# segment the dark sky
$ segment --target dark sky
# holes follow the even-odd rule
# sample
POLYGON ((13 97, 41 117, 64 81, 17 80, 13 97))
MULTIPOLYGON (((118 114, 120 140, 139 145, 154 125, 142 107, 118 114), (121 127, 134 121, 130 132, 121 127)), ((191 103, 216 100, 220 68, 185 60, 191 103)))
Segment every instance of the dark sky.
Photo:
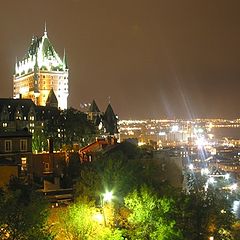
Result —
POLYGON ((49 39, 53 44, 57 52, 62 56, 65 47, 70 69, 69 84, 70 88, 69 105, 78 108, 82 102, 91 102, 93 97, 103 112, 107 106, 109 96, 111 96, 111 103, 115 111, 121 119, 150 118, 178 118, 213 117, 240 118, 239 94, 240 86, 240 0, 164 0, 40 0, 0 0, 0 97, 12 97, 12 76, 16 57, 20 58, 24 56, 29 45, 33 34, 42 36, 46 19, 49 39))

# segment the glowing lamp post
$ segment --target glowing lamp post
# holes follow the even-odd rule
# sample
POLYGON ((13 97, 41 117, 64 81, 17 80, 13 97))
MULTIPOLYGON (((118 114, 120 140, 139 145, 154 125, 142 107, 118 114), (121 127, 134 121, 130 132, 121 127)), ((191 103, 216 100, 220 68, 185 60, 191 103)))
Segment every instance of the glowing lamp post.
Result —
POLYGON ((101 202, 102 211, 103 215, 104 223, 105 227, 107 225, 106 220, 106 218, 104 208, 104 203, 108 202, 112 202, 111 201, 113 198, 113 193, 111 192, 107 192, 105 193, 101 195, 100 194, 101 202))
POLYGON ((105 192, 107 193, 103 194, 103 202, 110 202, 111 201, 113 197, 113 193, 111 192, 105 192))

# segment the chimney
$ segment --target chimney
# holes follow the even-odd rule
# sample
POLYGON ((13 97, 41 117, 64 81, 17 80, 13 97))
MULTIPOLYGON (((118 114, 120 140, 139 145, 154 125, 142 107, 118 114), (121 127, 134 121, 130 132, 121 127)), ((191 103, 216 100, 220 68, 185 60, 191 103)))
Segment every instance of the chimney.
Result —
POLYGON ((53 138, 49 138, 48 141, 48 147, 49 153, 53 153, 53 138))

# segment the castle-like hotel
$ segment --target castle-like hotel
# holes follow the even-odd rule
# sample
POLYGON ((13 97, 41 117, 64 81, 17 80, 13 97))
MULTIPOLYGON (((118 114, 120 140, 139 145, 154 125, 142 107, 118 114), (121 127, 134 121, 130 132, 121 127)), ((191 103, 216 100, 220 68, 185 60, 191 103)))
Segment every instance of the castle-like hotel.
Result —
POLYGON ((41 106, 45 106, 51 101, 55 98, 57 99, 56 103, 60 109, 67 109, 67 99, 69 94, 68 87, 68 71, 69 71, 66 58, 65 51, 62 60, 58 55, 50 41, 47 34, 46 25, 45 30, 42 37, 33 37, 29 48, 25 56, 22 60, 16 62, 15 68, 15 72, 13 78, 13 97, 16 98, 31 99, 36 105, 41 106))

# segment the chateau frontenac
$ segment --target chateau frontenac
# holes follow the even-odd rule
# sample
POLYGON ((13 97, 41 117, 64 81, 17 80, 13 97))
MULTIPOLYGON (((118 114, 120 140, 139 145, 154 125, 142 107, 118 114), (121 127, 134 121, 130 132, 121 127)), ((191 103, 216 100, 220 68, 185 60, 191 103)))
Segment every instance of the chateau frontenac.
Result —
POLYGON ((64 49, 63 59, 61 59, 55 50, 48 37, 46 27, 44 33, 42 37, 33 37, 29 48, 24 58, 20 61, 16 60, 15 71, 13 78, 13 97, 16 98, 31 99, 38 106, 46 106, 51 99, 50 98, 57 100, 57 104, 60 109, 67 109, 67 101, 69 93, 68 88, 68 78, 69 70, 64 49))

